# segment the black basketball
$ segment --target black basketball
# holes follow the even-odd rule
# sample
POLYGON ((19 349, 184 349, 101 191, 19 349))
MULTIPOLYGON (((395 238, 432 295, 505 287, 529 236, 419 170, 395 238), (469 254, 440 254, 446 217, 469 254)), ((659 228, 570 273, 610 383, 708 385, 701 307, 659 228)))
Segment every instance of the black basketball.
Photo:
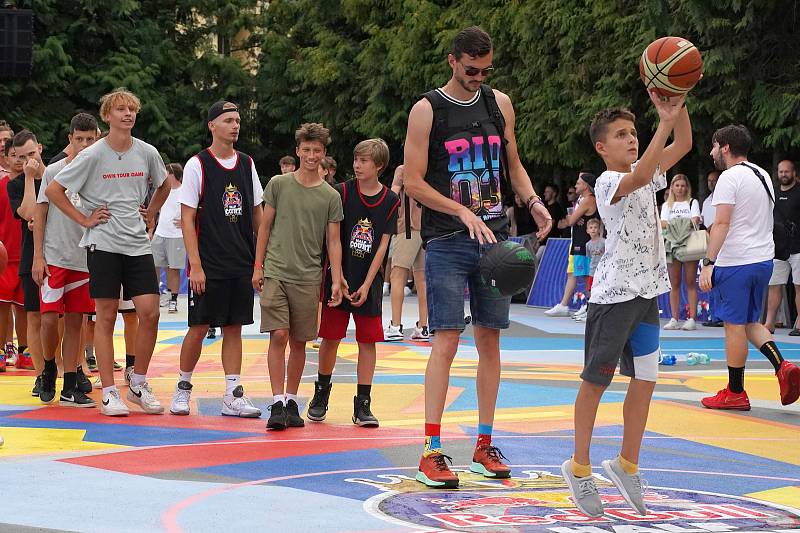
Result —
POLYGON ((534 259, 530 251, 520 244, 510 241, 504 241, 492 247, 479 260, 479 270, 484 284, 488 286, 502 296, 512 296, 530 285, 535 275, 534 259))

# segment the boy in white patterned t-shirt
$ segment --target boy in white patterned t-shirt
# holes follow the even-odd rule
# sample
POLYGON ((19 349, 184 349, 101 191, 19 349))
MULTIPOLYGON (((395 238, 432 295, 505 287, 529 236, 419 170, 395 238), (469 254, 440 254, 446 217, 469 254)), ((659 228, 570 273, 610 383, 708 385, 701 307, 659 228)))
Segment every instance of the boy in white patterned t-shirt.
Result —
POLYGON ((595 273, 588 311, 585 339, 585 365, 581 376, 582 382, 575 404, 575 449, 573 457, 562 464, 562 472, 578 509, 589 516, 603 516, 603 506, 593 480, 589 452, 593 428, 599 403, 619 364, 621 373, 631 378, 624 406, 624 435, 620 456, 602 462, 604 471, 617 487, 629 505, 642 514, 646 514, 638 468, 638 458, 658 369, 659 339, 659 320, 657 296, 670 289, 655 197, 655 192, 666 187, 665 172, 680 160, 692 147, 690 120, 682 97, 662 100, 651 91, 651 99, 661 119, 650 144, 638 162, 638 141, 634 115, 626 109, 616 108, 602 111, 595 116, 590 127, 590 138, 608 168, 598 177, 595 187, 598 210, 607 231, 606 248, 595 273), (671 132, 674 136, 673 144, 665 146, 671 132))

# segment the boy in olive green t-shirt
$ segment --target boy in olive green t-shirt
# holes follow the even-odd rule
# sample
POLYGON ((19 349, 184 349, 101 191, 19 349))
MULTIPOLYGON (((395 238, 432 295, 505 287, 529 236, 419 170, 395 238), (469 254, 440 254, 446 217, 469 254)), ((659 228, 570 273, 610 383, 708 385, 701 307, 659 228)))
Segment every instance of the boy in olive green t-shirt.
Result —
MULTIPOLYGON (((327 254, 334 280, 341 280, 341 246, 339 224, 343 217, 340 195, 319 176, 318 168, 330 140, 329 131, 318 123, 302 124, 295 134, 300 167, 297 171, 271 178, 264 192, 265 209, 258 235, 253 280, 254 287, 261 292, 261 332, 269 332, 268 366, 273 396, 267 428, 277 430, 304 425, 297 402, 297 394, 305 363, 305 343, 316 338, 318 331, 318 311, 323 262, 323 249, 327 241, 327 254), (284 357, 287 342, 290 349, 288 365, 284 357)), ((335 283, 329 304, 335 306, 341 303, 341 282, 335 283)))

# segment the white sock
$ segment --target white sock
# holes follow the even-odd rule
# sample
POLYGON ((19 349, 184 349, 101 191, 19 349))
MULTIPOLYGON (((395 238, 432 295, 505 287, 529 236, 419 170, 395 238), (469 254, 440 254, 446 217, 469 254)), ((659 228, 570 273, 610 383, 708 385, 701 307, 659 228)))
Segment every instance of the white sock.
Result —
POLYGON ((240 385, 240 375, 227 375, 226 373, 225 379, 226 389, 225 394, 228 395, 232 394, 235 388, 240 385))
POLYGON ((271 405, 272 405, 279 402, 284 403, 284 395, 280 394, 282 395, 274 395, 270 404, 271 405))
POLYGON ((289 400, 294 400, 296 404, 297 402, 297 395, 295 394, 290 394, 286 393, 284 399, 284 405, 287 405, 289 400))
POLYGON ((143 385, 146 381, 146 374, 138 374, 133 372, 131 376, 130 386, 135 387, 139 387, 143 385))
POLYGON ((102 392, 102 396, 104 397, 108 395, 111 391, 117 391, 118 393, 116 385, 113 385, 109 387, 103 387, 102 392))
POLYGON ((179 370, 179 381, 185 381, 191 383, 191 382, 193 371, 185 372, 181 370, 179 370))

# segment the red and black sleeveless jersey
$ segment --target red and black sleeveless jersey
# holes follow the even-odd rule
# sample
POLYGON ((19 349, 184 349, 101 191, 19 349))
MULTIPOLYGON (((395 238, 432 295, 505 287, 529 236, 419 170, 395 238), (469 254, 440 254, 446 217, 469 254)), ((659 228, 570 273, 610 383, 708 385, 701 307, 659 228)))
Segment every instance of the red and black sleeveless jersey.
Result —
POLYGON ((202 185, 196 219, 199 253, 204 272, 208 279, 229 279, 252 276, 255 254, 255 239, 253 231, 253 207, 255 202, 253 189, 252 162, 250 156, 238 151, 236 164, 231 170, 224 168, 208 150, 203 150, 197 156, 201 164, 202 174, 202 185))
MULTIPOLYGON (((398 212, 400 201, 398 196, 384 185, 381 192, 374 196, 365 196, 360 193, 358 180, 352 179, 335 187, 342 197, 344 218, 340 225, 340 235, 342 246, 342 271, 351 293, 357 291, 365 281, 371 264, 376 254, 383 234, 396 234, 398 212)), ((339 308, 354 313, 367 316, 381 315, 383 278, 379 272, 373 281, 367 300, 359 307, 353 307, 345 299, 339 308)), ((328 267, 325 278, 325 300, 329 300, 331 293, 331 271, 328 267)))

